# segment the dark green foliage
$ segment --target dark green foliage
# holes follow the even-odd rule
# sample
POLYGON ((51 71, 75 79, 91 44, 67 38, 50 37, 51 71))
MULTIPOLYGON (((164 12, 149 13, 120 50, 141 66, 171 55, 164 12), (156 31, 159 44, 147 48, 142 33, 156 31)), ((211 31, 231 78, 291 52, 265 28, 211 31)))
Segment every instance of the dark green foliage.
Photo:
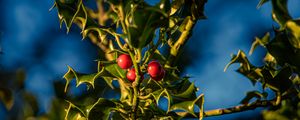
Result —
MULTIPOLYGON (((246 56, 243 52, 239 51, 237 55, 234 55, 229 65, 233 63, 239 63, 242 65, 237 71, 250 79, 252 83, 261 82, 263 89, 270 88, 276 94, 275 98, 276 102, 270 111, 265 111, 263 114, 265 119, 279 119, 277 120, 299 119, 299 110, 297 106, 300 103, 299 98, 299 88, 298 90, 299 83, 295 81, 297 81, 300 68, 300 64, 299 43, 300 42, 299 35, 300 28, 299 25, 299 20, 292 18, 289 14, 287 7, 287 0, 272 0, 273 11, 272 14, 274 21, 278 23, 280 27, 274 29, 275 36, 271 37, 268 32, 264 37, 260 38, 256 38, 251 47, 250 54, 252 54, 255 48, 259 45, 267 49, 266 55, 264 59, 265 65, 257 67, 252 65, 248 60, 246 56)), ((247 96, 240 102, 243 104, 247 104, 252 98, 256 98, 258 100, 266 100, 266 94, 264 95, 265 92, 253 91, 247 93, 247 96)), ((258 6, 259 7, 269 0, 261 0, 258 6)))

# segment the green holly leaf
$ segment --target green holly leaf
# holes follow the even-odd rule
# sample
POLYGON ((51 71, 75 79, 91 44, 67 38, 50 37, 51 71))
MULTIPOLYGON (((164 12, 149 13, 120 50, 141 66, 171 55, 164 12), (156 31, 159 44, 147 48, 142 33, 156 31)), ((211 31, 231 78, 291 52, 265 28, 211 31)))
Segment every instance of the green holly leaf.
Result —
MULTIPOLYGON (((112 77, 106 77, 104 76, 102 77, 111 88, 114 89, 114 85, 113 87, 112 82, 115 78, 124 78, 126 73, 126 71, 120 68, 115 62, 111 61, 103 61, 97 60, 98 62, 98 72, 99 72, 103 69, 112 75, 112 77)), ((117 51, 114 52, 120 52, 124 53, 122 51, 117 50, 117 51)))
POLYGON ((265 96, 263 94, 258 91, 249 91, 251 92, 247 92, 246 97, 242 99, 240 103, 244 104, 248 104, 250 100, 254 98, 259 99, 263 98, 265 96))
POLYGON ((159 8, 155 6, 152 6, 154 7, 144 4, 140 6, 138 5, 134 8, 136 9, 131 9, 130 14, 132 16, 128 17, 128 21, 132 21, 129 23, 128 32, 129 32, 128 35, 129 44, 136 48, 141 48, 149 44, 152 40, 154 36, 155 29, 159 28, 157 27, 162 27, 166 24, 163 23, 167 22, 167 19, 166 19, 168 15, 159 8))
MULTIPOLYGON (((202 108, 203 110, 204 96, 202 93, 201 95, 199 95, 196 99, 189 101, 185 101, 174 104, 170 107, 170 111, 179 110, 183 110, 196 117, 197 117, 197 116, 194 112, 194 109, 195 105, 199 106, 200 110, 202 108)), ((203 116, 204 115, 200 115, 198 116, 203 116)))
POLYGON ((157 96, 163 91, 163 87, 156 81, 150 79, 152 78, 147 78, 149 79, 144 79, 141 84, 141 86, 143 86, 142 90, 146 92, 144 93, 149 97, 153 95, 150 94, 155 94, 155 95, 152 97, 157 98, 155 97, 154 96, 157 96))
POLYGON ((276 61, 276 59, 268 52, 267 52, 264 58, 264 61, 268 64, 272 64, 273 67, 274 65, 273 69, 275 67, 276 61))
POLYGON ((230 62, 225 66, 224 71, 226 71, 228 67, 232 64, 237 63, 241 63, 241 65, 240 65, 243 69, 248 70, 250 70, 251 66, 248 59, 247 58, 245 53, 241 50, 239 50, 237 54, 238 55, 232 55, 232 58, 230 62))
POLYGON ((69 119, 73 119, 77 117, 84 119, 95 120, 100 118, 104 120, 108 119, 110 115, 112 110, 116 107, 116 105, 113 101, 102 98, 99 98, 96 102, 94 99, 90 98, 86 98, 82 100, 78 100, 73 102, 67 101, 69 103, 69 107, 66 112, 66 118, 69 119))
POLYGON ((204 14, 204 6, 207 1, 208 0, 192 0, 193 2, 192 6, 191 7, 192 17, 197 20, 198 19, 204 19, 206 18, 204 14))
POLYGON ((64 119, 67 120, 87 120, 87 118, 77 109, 73 107, 72 107, 71 103, 66 111, 66 115, 64 119))
POLYGON ((89 120, 97 120, 99 119, 108 120, 111 114, 112 110, 113 110, 117 107, 116 106, 115 102, 103 98, 99 98, 97 102, 94 106, 92 110, 90 111, 89 116, 89 120))
POLYGON ((227 64, 224 70, 225 72, 227 68, 232 64, 236 63, 240 63, 240 66, 237 71, 238 72, 243 75, 247 77, 251 82, 254 86, 256 82, 263 77, 263 76, 261 72, 262 70, 260 68, 256 67, 251 64, 250 63, 247 57, 246 58, 246 54, 243 51, 239 50, 237 55, 233 55, 231 60, 230 63, 227 64))
POLYGON ((245 76, 251 81, 252 85, 255 85, 256 82, 263 77, 262 73, 260 72, 263 71, 259 68, 253 67, 252 66, 250 70, 246 70, 241 67, 236 71, 245 76))
POLYGON ((266 82, 266 86, 270 88, 275 91, 282 93, 283 93, 289 89, 293 84, 291 80, 289 79, 293 72, 292 71, 290 67, 286 66, 284 66, 281 70, 276 73, 274 78, 272 79, 267 79, 266 82))
POLYGON ((89 33, 94 32, 98 33, 99 37, 100 37, 101 41, 105 40, 107 36, 107 32, 108 33, 112 32, 107 29, 110 27, 102 26, 101 26, 98 24, 89 16, 88 15, 86 8, 82 2, 84 1, 80 0, 73 0, 73 2, 68 2, 68 4, 59 0, 56 0, 55 4, 53 5, 58 9, 58 13, 60 22, 60 26, 62 26, 63 21, 64 22, 67 28, 67 32, 69 32, 70 29, 72 24, 75 23, 80 26, 81 30, 82 28, 82 33, 83 39, 86 38, 86 37, 89 33))
MULTIPOLYGON (((69 69, 67 73, 62 77, 65 79, 66 79, 65 92, 66 92, 70 82, 72 80, 75 78, 76 80, 76 87, 77 87, 82 84, 85 83, 92 86, 93 89, 94 87, 94 82, 97 78, 102 77, 113 77, 109 72, 105 71, 104 67, 101 71, 100 71, 96 73, 91 74, 87 74, 81 73, 74 71, 69 65, 68 68, 69 69)), ((112 83, 108 83, 111 87, 113 85, 110 85, 112 83)))
MULTIPOLYGON (((159 105, 159 101, 162 96, 165 96, 167 98, 168 102, 168 111, 166 112, 169 112, 176 109, 174 108, 177 108, 177 106, 178 105, 173 106, 174 103, 175 101, 177 105, 179 103, 179 102, 191 100, 190 101, 189 103, 193 103, 198 102, 197 100, 201 98, 197 98, 195 101, 195 89, 194 83, 191 83, 187 88, 186 91, 184 91, 178 94, 174 94, 170 93, 170 91, 166 89, 160 89, 153 92, 148 95, 151 95, 155 100, 157 105, 158 103, 159 105), (174 107, 172 109, 171 106, 172 106, 174 107)), ((187 87, 182 87, 182 88, 186 88, 187 87)), ((187 85, 181 84, 185 86, 187 85)), ((178 90, 181 91, 183 90, 178 90)))
POLYGON ((167 71, 164 78, 163 79, 165 83, 166 84, 170 86, 173 86, 180 82, 182 82, 182 80, 178 75, 177 73, 176 75, 176 71, 178 71, 178 68, 177 67, 165 66, 166 69, 169 69, 168 73, 167 71))
POLYGON ((166 59, 162 53, 158 50, 155 50, 155 52, 153 54, 152 60, 153 59, 157 60, 161 62, 166 61, 166 59))
POLYGON ((94 32, 98 33, 98 35, 100 38, 101 42, 103 42, 108 36, 108 32, 110 35, 114 35, 115 32, 110 28, 108 28, 113 26, 106 27, 108 26, 101 26, 98 24, 92 19, 88 17, 85 19, 82 20, 86 20, 86 24, 85 27, 82 28, 82 35, 84 40, 89 34, 89 33, 94 32))
POLYGON ((289 37, 287 33, 283 31, 282 32, 278 32, 273 40, 271 40, 269 44, 266 45, 268 52, 275 58, 277 63, 282 66, 283 66, 286 64, 287 64, 300 68, 300 54, 299 50, 295 49, 288 40, 289 37))
POLYGON ((289 41, 294 48, 300 49, 300 20, 288 20, 286 23, 287 30, 290 32, 291 36, 289 37, 289 41))
POLYGON ((162 89, 155 91, 149 95, 152 95, 155 100, 157 105, 159 104, 159 101, 162 96, 165 96, 167 98, 168 102, 168 112, 170 109, 170 107, 173 102, 173 101, 172 97, 167 89, 162 89))
POLYGON ((184 0, 174 0, 173 2, 172 0, 171 6, 171 10, 170 15, 172 15, 176 13, 179 9, 180 8, 181 8, 184 2, 184 0))
POLYGON ((171 82, 166 86, 167 88, 171 93, 171 94, 174 98, 174 100, 181 100, 179 101, 188 100, 192 100, 196 98, 196 93, 197 89, 194 84, 195 83, 193 83, 189 81, 189 77, 183 77, 178 80, 171 82))
POLYGON ((188 0, 190 1, 182 0, 177 0, 173 2, 172 3, 171 15, 176 15, 182 18, 185 18, 189 16, 192 17, 193 20, 204 19, 206 18, 204 14, 204 6, 207 1, 208 0, 188 0))
POLYGON ((284 29, 286 25, 286 22, 291 19, 293 18, 289 15, 289 13, 287 7, 287 0, 272 0, 272 7, 273 5, 272 15, 273 19, 280 25, 281 29, 284 29))
POLYGON ((187 87, 182 87, 184 88, 183 92, 182 92, 178 94, 177 94, 172 95, 176 97, 188 99, 195 98, 196 87, 195 87, 194 83, 192 83, 187 87))
POLYGON ((105 66, 105 70, 109 72, 111 74, 116 78, 125 78, 126 72, 126 71, 122 69, 115 63, 113 64, 109 64, 105 66))
POLYGON ((163 91, 164 91, 164 89, 160 89, 160 90, 155 91, 152 93, 151 94, 155 100, 157 105, 159 102, 159 100, 163 91))
POLYGON ((249 52, 249 55, 252 55, 253 52, 258 45, 265 47, 266 47, 266 46, 270 40, 270 33, 269 32, 267 33, 261 38, 256 37, 255 40, 252 44, 251 48, 249 52))
POLYGON ((63 21, 64 22, 67 28, 67 31, 68 33, 73 22, 76 18, 76 17, 79 12, 78 8, 81 8, 82 4, 82 0, 75 0, 67 2, 63 2, 60 0, 55 0, 55 2, 54 6, 57 8, 60 22, 60 26, 62 26, 63 21))

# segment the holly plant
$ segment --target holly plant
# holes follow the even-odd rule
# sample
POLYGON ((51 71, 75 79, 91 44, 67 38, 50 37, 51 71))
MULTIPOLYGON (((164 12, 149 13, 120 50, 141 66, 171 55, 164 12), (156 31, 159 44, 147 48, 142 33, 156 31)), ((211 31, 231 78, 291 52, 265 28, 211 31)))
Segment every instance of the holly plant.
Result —
MULTIPOLYGON (((92 1, 88 0, 55 0, 54 8, 58 9, 58 14, 61 26, 65 24, 68 33, 71 29, 72 24, 76 24, 81 29, 81 33, 84 39, 88 38, 91 42, 98 46, 100 50, 100 58, 96 61, 98 64, 96 72, 92 73, 83 73, 72 68, 72 66, 68 66, 68 72, 63 76, 66 81, 64 91, 66 96, 65 100, 67 104, 66 110, 65 119, 117 119, 115 120, 128 119, 132 120, 139 119, 171 119, 194 118, 202 119, 204 117, 220 115, 244 111, 254 109, 258 107, 265 107, 272 106, 274 110, 281 109, 282 103, 299 103, 299 80, 300 55, 299 51, 300 45, 300 21, 291 17, 288 12, 287 7, 287 0, 271 0, 273 8, 272 15, 274 21, 278 23, 278 27, 274 27, 274 35, 267 33, 263 38, 256 38, 252 46, 250 53, 259 45, 264 47, 267 51, 263 66, 256 66, 250 63, 245 53, 240 50, 237 54, 232 56, 232 59, 228 65, 236 63, 241 63, 237 71, 248 78, 254 85, 258 85, 262 87, 262 91, 250 91, 242 101, 240 105, 228 108, 204 111, 203 107, 204 101, 204 94, 197 95, 198 88, 189 80, 189 76, 182 76, 177 66, 181 64, 178 59, 183 51, 183 47, 191 35, 193 28, 198 20, 205 19, 204 12, 204 6, 208 0, 161 0, 153 6, 142 0, 96 0, 92 1), (82 86, 86 86, 87 90, 83 94, 76 96, 71 94, 74 81, 76 87, 82 86), (273 98, 269 99, 267 88, 276 94, 273 98), (118 97, 108 97, 112 94, 118 97), (88 5, 94 5, 94 7, 88 7, 88 5)), ((259 6, 268 1, 269 0, 261 0, 259 6)), ((265 112, 266 115, 270 113, 265 112)))
POLYGON ((198 118, 203 118, 203 95, 196 95, 197 87, 190 81, 188 76, 181 76, 177 65, 177 57, 188 39, 195 24, 199 20, 205 18, 203 10, 206 0, 178 0, 174 1, 166 0, 162 0, 153 6, 142 0, 96 0, 92 3, 98 6, 95 10, 84 5, 91 1, 75 0, 56 0, 54 6, 57 10, 61 25, 64 23, 69 33, 72 24, 76 24, 82 29, 81 33, 84 39, 87 37, 101 49, 102 55, 98 61, 97 72, 93 73, 84 73, 74 70, 70 65, 68 71, 64 76, 66 83, 64 91, 68 94, 73 79, 76 79, 76 86, 87 85, 88 93, 78 97, 67 97, 66 100, 69 105, 66 110, 66 114, 65 119, 167 119, 179 119, 189 115, 198 118), (102 93, 113 91, 118 93, 120 97, 108 98, 102 93), (100 86, 97 81, 104 81, 100 86), (166 106, 165 110, 159 106, 166 106), (198 113, 193 112, 198 108, 198 113), (104 85, 106 89, 102 89, 104 85))

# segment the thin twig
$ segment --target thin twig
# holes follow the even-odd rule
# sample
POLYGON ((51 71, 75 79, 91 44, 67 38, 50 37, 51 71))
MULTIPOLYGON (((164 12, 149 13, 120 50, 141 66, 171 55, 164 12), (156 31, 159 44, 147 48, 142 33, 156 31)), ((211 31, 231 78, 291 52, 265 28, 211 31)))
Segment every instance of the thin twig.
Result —
MULTIPOLYGON (((217 116, 227 114, 236 113, 245 111, 249 110, 253 110, 260 107, 266 107, 279 105, 276 102, 278 98, 270 100, 258 100, 252 103, 248 104, 244 104, 232 107, 226 108, 217 109, 209 110, 204 112, 204 117, 217 116)), ((179 112, 176 114, 187 115, 183 117, 188 118, 194 118, 196 117, 190 114, 184 114, 183 112, 179 112)), ((200 113, 196 113, 194 114, 198 114, 200 113)))
POLYGON ((259 107, 265 107, 272 106, 276 105, 276 99, 272 100, 265 100, 253 102, 252 104, 245 104, 232 107, 228 108, 221 109, 209 110, 204 112, 204 116, 207 117, 212 116, 216 116, 225 114, 229 114, 234 113, 241 112, 249 110, 251 110, 255 109, 259 107))

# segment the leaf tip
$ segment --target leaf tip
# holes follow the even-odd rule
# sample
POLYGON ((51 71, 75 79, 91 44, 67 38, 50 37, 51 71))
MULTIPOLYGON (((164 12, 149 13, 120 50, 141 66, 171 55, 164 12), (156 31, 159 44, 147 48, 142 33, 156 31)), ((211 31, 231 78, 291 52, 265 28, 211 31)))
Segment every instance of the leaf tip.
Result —
POLYGON ((49 9, 48 11, 50 12, 51 11, 56 7, 56 1, 49 9))

